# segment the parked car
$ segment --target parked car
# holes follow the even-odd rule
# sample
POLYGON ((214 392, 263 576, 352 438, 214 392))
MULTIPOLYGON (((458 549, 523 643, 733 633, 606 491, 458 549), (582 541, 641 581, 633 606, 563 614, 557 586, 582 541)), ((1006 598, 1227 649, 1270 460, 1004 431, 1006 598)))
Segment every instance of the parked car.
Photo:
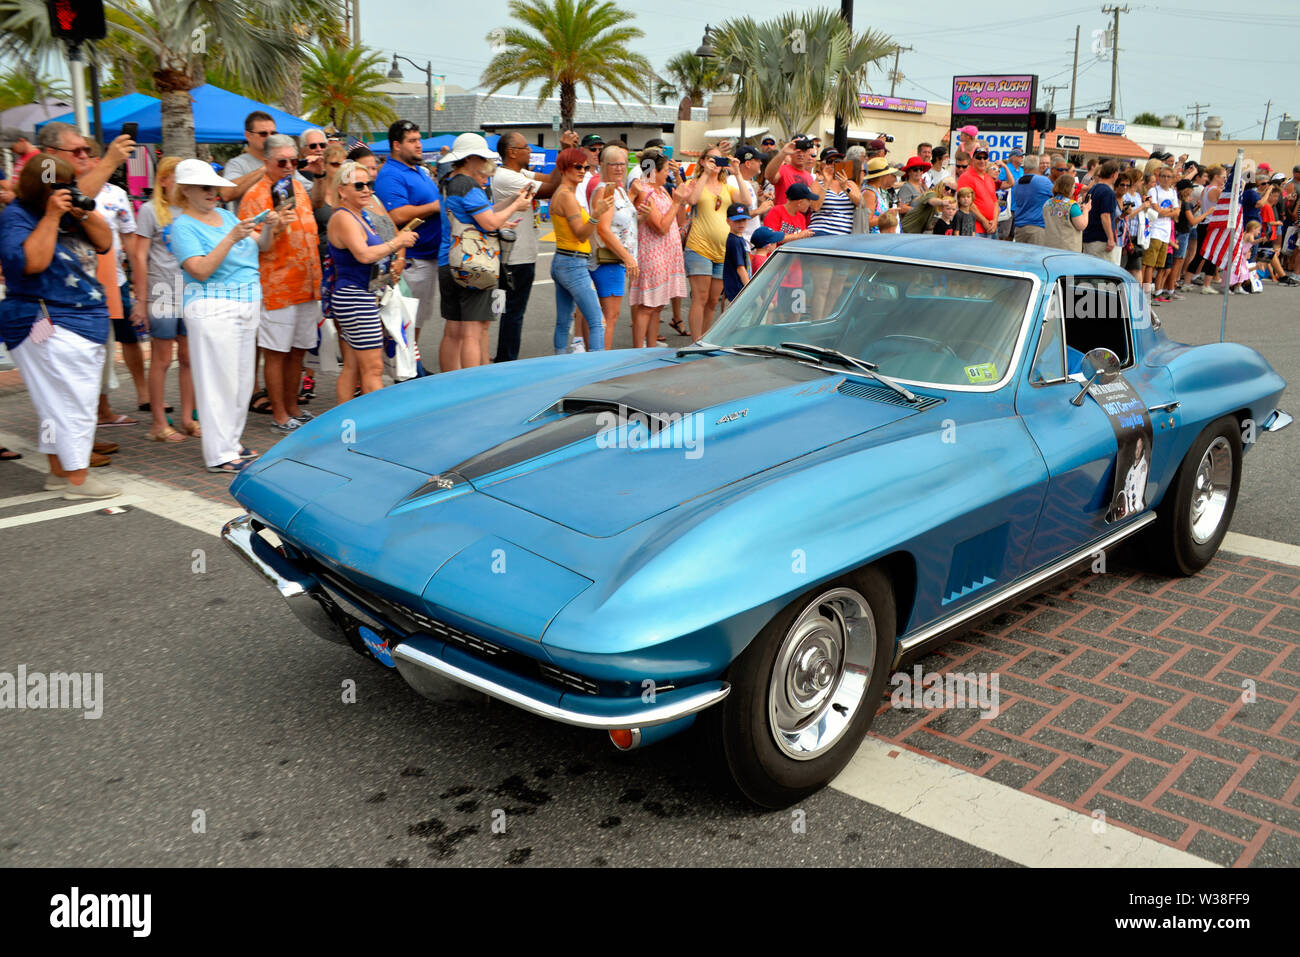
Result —
POLYGON ((1127 539, 1140 535, 1152 560, 1174 574, 1193 574, 1214 556, 1232 519, 1244 452, 1256 438, 1291 422, 1276 406, 1286 384, 1257 352, 1239 344, 1179 345, 1164 335, 1129 274, 1096 258, 1030 246, 909 235, 811 239, 784 248, 770 259, 701 341, 687 348, 601 352, 506 363, 416 380, 348 402, 289 435, 236 479, 231 490, 249 513, 226 526, 223 537, 276 587, 310 629, 396 670, 419 691, 448 678, 555 721, 606 731, 620 749, 642 746, 697 724, 743 793, 762 806, 783 807, 824 785, 844 766, 867 732, 891 672, 909 659, 1127 539))

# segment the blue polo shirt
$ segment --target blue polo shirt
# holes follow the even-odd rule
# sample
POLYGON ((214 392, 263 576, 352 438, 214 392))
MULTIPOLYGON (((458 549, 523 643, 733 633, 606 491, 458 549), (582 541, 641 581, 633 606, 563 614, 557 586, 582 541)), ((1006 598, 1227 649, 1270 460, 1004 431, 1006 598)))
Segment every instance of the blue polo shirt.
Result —
MULTIPOLYGON (((420 206, 441 200, 440 193, 431 175, 423 165, 412 167, 396 159, 389 158, 380 169, 374 183, 375 193, 388 210, 407 205, 420 206)), ((441 216, 434 214, 417 230, 418 242, 407 251, 407 258, 431 259, 438 258, 442 235, 441 216)))
POLYGON ((1043 204, 1052 196, 1053 188, 1052 181, 1045 176, 1035 174, 1021 177, 1011 191, 1011 206, 1017 225, 1045 227, 1042 210, 1043 204))
POLYGON ((6 285, 5 299, 0 302, 0 333, 7 348, 14 348, 25 340, 33 324, 42 316, 42 300, 54 325, 66 328, 94 343, 103 344, 107 340, 109 321, 103 288, 96 277, 97 255, 86 239, 61 229, 56 240, 55 252, 49 266, 40 273, 25 275, 26 257, 23 244, 37 227, 40 217, 34 215, 20 202, 12 202, 0 215, 0 260, 6 285))
MULTIPOLYGON (((445 193, 444 208, 448 210, 462 223, 480 228, 474 219, 475 215, 491 208, 492 202, 486 193, 469 175, 455 174, 444 181, 445 193)), ((449 266, 449 254, 451 246, 451 225, 449 217, 442 216, 442 228, 441 245, 438 255, 438 266, 449 266)))

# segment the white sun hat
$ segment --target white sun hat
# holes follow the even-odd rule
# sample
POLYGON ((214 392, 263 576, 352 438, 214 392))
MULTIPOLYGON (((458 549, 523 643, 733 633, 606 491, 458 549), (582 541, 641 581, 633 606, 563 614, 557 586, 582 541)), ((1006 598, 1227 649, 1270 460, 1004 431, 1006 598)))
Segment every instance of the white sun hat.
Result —
POLYGON ((178 163, 175 170, 174 181, 176 185, 192 185, 226 187, 234 187, 235 183, 217 174, 208 163, 197 159, 186 159, 178 163))
POLYGON ((500 156, 489 148, 484 137, 476 133, 462 133, 453 142, 451 150, 443 159, 448 162, 458 162, 471 156, 479 156, 489 160, 500 161, 500 156))

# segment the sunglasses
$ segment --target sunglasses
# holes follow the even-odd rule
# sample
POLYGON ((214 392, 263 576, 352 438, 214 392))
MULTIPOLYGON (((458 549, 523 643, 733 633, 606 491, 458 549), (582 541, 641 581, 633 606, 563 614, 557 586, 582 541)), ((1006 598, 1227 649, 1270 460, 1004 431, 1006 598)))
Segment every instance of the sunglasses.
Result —
POLYGON ((283 168, 286 168, 295 165, 297 161, 293 159, 279 159, 274 161, 276 166, 283 168))
POLYGON ((89 156, 90 152, 89 148, 85 146, 81 146, 74 149, 51 147, 49 149, 63 152, 67 152, 77 157, 85 158, 89 156))
POLYGON ((969 166, 969 164, 955 164, 957 169, 967 169, 969 166))
POLYGON ((323 150, 327 147, 325 143, 313 143, 306 146, 307 149, 318 150, 323 150))
POLYGON ((955 194, 956 190, 952 187, 945 186, 943 189, 944 193, 949 194, 955 194))
POLYGON ((569 168, 574 169, 580 171, 585 172, 592 168, 589 164, 582 164, 580 165, 575 165, 569 168))
POLYGON ((273 135, 277 135, 277 130, 272 130, 270 131, 247 131, 255 135, 260 136, 264 138, 273 135))
POLYGON ((358 192, 365 191, 371 191, 373 188, 372 184, 368 182, 358 183, 346 184, 353 187, 352 188, 358 192))
POLYGON ((337 161, 332 161, 328 163, 329 166, 337 168, 341 166, 343 162, 337 161))
POLYGON ((989 153, 983 153, 978 152, 972 155, 972 159, 989 159, 989 153))

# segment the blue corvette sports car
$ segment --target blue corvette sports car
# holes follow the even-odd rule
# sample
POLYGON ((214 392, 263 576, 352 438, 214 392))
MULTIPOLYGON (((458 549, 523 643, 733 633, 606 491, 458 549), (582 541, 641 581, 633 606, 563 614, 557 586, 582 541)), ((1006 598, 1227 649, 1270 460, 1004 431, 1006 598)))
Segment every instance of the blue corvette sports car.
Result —
POLYGON ((860 236, 799 241, 775 253, 701 341, 686 348, 600 352, 520 361, 415 380, 346 403, 287 437, 235 479, 231 491, 248 513, 225 527, 224 538, 277 589, 311 630, 396 670, 419 691, 447 678, 556 721, 604 731, 625 750, 659 740, 694 723, 745 796, 767 807, 785 806, 827 783, 846 763, 867 731, 891 672, 906 660, 1134 535, 1152 560, 1174 574, 1193 574, 1215 555, 1233 515, 1245 449, 1292 419, 1276 407, 1286 383, 1257 352, 1235 343, 1187 346, 1168 340, 1130 275, 1098 259, 1041 247, 927 236, 860 236))

